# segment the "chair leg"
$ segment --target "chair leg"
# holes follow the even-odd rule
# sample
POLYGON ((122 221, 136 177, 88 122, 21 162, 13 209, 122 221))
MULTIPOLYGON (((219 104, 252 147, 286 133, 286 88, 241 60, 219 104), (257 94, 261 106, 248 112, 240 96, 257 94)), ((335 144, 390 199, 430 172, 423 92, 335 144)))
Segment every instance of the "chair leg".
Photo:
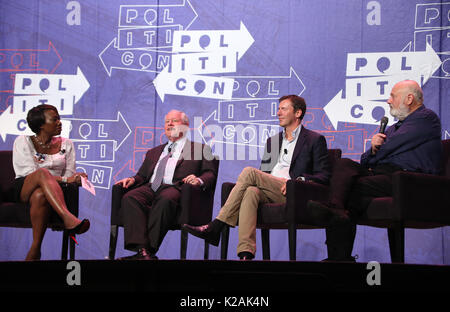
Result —
POLYGON ((110 239, 109 254, 109 258, 110 260, 114 260, 116 249, 118 234, 118 225, 111 225, 110 232, 110 239))
POLYGON ((208 260, 209 258, 209 245, 205 240, 204 245, 204 260, 208 260))
POLYGON ((405 238, 405 230, 403 226, 401 225, 395 225, 394 227, 390 228, 388 228, 388 235, 389 243, 391 258, 391 262, 393 263, 397 262, 402 263, 404 263, 405 238))
POLYGON ((69 258, 70 260, 74 260, 75 258, 75 242, 71 239, 69 239, 69 255, 70 253, 69 258))
POLYGON ((289 258, 291 261, 295 261, 296 259, 296 235, 297 233, 295 224, 293 225, 290 224, 288 228, 288 232, 289 250, 289 258))
POLYGON ((68 242, 69 237, 68 232, 67 230, 63 230, 62 241, 62 245, 61 260, 67 260, 68 251, 68 247, 69 241, 68 242))
POLYGON ((229 235, 230 227, 227 225, 225 225, 222 231, 221 236, 221 260, 226 260, 227 258, 228 249, 229 235))
POLYGON ((269 229, 261 229, 262 246, 263 252, 263 260, 270 260, 270 236, 269 229))
POLYGON ((180 259, 186 259, 187 250, 188 232, 182 229, 181 231, 180 246, 180 259))

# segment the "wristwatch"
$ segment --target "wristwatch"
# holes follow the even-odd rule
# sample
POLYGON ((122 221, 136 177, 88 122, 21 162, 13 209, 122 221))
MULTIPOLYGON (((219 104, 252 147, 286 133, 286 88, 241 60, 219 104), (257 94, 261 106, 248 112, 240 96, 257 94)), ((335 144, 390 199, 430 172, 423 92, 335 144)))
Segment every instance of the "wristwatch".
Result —
POLYGON ((306 181, 305 177, 301 176, 300 175, 297 179, 297 181, 306 181))

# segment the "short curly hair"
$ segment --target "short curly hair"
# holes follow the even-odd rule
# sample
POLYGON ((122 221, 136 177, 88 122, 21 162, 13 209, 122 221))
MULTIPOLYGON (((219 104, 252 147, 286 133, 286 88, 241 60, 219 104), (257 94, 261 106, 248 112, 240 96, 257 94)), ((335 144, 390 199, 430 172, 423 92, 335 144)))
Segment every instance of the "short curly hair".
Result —
POLYGON ((46 104, 41 104, 29 110, 27 114, 27 121, 28 125, 32 131, 36 134, 39 134, 42 125, 45 124, 45 116, 44 112, 47 110, 52 110, 56 112, 58 115, 58 110, 54 106, 46 104))

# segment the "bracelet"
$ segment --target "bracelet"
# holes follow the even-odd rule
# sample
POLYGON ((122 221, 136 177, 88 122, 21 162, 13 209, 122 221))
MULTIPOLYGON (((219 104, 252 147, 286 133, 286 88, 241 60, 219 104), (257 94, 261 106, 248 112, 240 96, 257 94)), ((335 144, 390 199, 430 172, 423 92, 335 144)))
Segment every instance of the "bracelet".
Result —
POLYGON ((62 175, 61 180, 63 183, 67 183, 67 177, 63 176, 62 175))

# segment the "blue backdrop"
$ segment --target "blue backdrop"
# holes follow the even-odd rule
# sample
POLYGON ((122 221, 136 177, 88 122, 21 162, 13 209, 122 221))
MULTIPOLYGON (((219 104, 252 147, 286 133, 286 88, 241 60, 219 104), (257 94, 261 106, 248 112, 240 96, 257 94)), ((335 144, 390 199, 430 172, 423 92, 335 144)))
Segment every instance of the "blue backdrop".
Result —
MULTIPOLYGON (((77 168, 86 172, 96 188, 96 197, 84 190, 80 190, 80 217, 91 219, 91 230, 78 238, 77 259, 102 259, 108 255, 111 187, 119 179, 136 174, 146 150, 165 141, 162 129, 164 115, 171 109, 184 110, 190 117, 191 138, 211 145, 221 160, 214 211, 215 216, 220 208, 220 184, 235 180, 244 166, 258 166, 266 137, 279 131, 276 115, 277 99, 282 95, 295 93, 305 97, 308 107, 304 125, 325 135, 330 148, 341 148, 345 157, 356 159, 367 148, 383 114, 389 116, 386 101, 393 84, 406 78, 417 80, 423 87, 426 105, 440 116, 443 127, 442 138, 450 138, 450 2, 431 0, 374 1, 292 0, 275 1, 263 0, 208 0, 58 1, 44 0, 0 1, 0 150, 10 150, 17 135, 30 134, 23 117, 30 108, 41 103, 57 105, 64 121, 63 135, 75 141, 77 153, 77 168)), ((405 261, 409 263, 450 264, 449 228, 427 230, 407 230, 405 261)), ((353 252, 362 261, 390 262, 386 230, 359 226, 353 252)), ((31 229, 0 228, 0 260, 22 260, 31 244, 31 229)), ((300 230, 298 234, 297 260, 319 260, 326 257, 325 230, 300 230)), ((271 231, 271 259, 288 260, 287 231, 271 231)), ((47 231, 42 250, 42 259, 58 259, 60 251, 61 234, 47 231)), ((158 254, 159 258, 179 258, 179 232, 169 232, 158 254)), ((203 241, 189 236, 188 259, 202 259, 203 241)), ((229 258, 236 259, 237 229, 231 229, 229 258)), ((131 254, 123 249, 123 233, 121 229, 116 256, 131 254)), ((219 259, 219 248, 211 247, 210 258, 219 259)), ((262 259, 259 232, 257 259, 262 259)))

